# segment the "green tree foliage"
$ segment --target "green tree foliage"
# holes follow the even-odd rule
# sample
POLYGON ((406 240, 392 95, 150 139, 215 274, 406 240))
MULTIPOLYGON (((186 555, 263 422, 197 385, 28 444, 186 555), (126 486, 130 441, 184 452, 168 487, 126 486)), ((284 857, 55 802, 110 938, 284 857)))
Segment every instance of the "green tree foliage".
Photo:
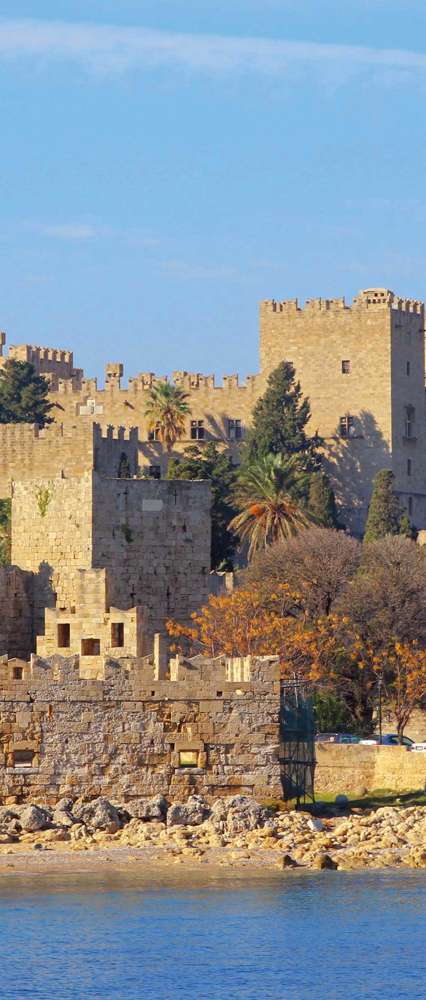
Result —
POLYGON ((404 510, 402 514, 400 519, 399 530, 399 534, 413 540, 417 539, 417 530, 412 524, 409 517, 408 513, 404 510))
POLYGON ((238 515, 234 517, 229 526, 240 538, 241 543, 248 542, 248 555, 250 559, 261 549, 296 534, 302 529, 312 524, 312 518, 299 498, 303 493, 303 484, 307 474, 302 472, 297 455, 286 458, 281 454, 269 453, 256 461, 252 461, 241 470, 234 496, 235 504, 239 511, 238 515))
POLYGON ((344 701, 332 693, 318 691, 314 693, 314 707, 315 723, 317 732, 327 733, 334 732, 353 732, 354 728, 354 719, 344 701))
POLYGON ((11 552, 11 501, 8 499, 0 500, 0 566, 2 566, 10 564, 11 552))
POLYGON ((403 508, 398 498, 394 492, 394 473, 389 470, 381 470, 374 479, 372 495, 366 525, 364 540, 369 543, 389 535, 395 535, 400 533, 401 521, 403 514, 403 508))
POLYGON ((285 456, 297 454, 305 459, 305 467, 310 470, 318 469, 320 462, 318 452, 321 441, 317 434, 309 438, 306 432, 306 426, 310 416, 310 406, 308 398, 303 398, 300 383, 296 380, 294 367, 290 362, 284 361, 269 376, 266 392, 257 402, 253 412, 252 426, 249 431, 244 451, 244 461, 257 460, 269 454, 279 454, 285 456))
POLYGON ((231 497, 235 485, 236 473, 229 456, 220 450, 215 442, 209 442, 202 448, 193 445, 185 449, 182 458, 170 460, 166 478, 173 479, 208 480, 211 484, 212 494, 212 529, 211 562, 212 569, 231 569, 236 540, 234 535, 227 529, 236 512, 231 497))
POLYGON ((328 477, 322 471, 312 472, 309 481, 308 506, 310 512, 318 525, 327 528, 338 528, 338 519, 334 492, 330 484, 328 477))
POLYGON ((41 376, 37 376, 33 364, 13 359, 7 359, 4 366, 0 370, 0 424, 25 422, 34 423, 41 427, 53 421, 49 415, 53 405, 48 400, 48 382, 41 376))

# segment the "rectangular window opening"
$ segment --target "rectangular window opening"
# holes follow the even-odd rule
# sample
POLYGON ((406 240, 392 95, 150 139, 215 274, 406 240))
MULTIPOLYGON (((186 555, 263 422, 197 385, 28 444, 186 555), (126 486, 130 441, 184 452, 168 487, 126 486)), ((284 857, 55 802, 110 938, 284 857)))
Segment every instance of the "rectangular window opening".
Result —
POLYGON ((408 499, 408 512, 409 516, 411 516, 413 512, 413 499, 414 498, 410 497, 408 499))
POLYGON ((340 417, 339 426, 339 433, 340 437, 345 439, 354 437, 356 434, 355 421, 354 417, 349 415, 344 416, 340 417))
POLYGON ((411 476, 412 472, 412 459, 407 459, 407 475, 410 476, 411 476))
POLYGON ((70 623, 59 623, 57 630, 57 642, 59 648, 70 648, 70 623))
POLYGON ((192 440, 203 440, 205 435, 204 422, 203 420, 191 420, 191 431, 190 435, 192 440))
POLYGON ((342 360, 341 365, 341 373, 347 375, 351 373, 351 361, 349 360, 342 360))
POLYGON ((242 426, 241 419, 233 419, 229 418, 228 421, 228 438, 231 440, 240 440, 242 437, 242 426))
POLYGON ((410 376, 410 363, 408 360, 406 363, 406 375, 409 376, 410 376))
POLYGON ((34 756, 35 755, 33 750, 14 750, 13 753, 13 766, 23 768, 27 767, 28 768, 32 767, 34 756))
POLYGON ((96 656, 100 655, 100 640, 93 638, 86 638, 81 640, 81 656, 96 656))
POLYGON ((158 424, 153 428, 151 428, 148 432, 148 441, 151 442, 158 442, 160 439, 160 424, 158 424))
POLYGON ((124 647, 124 622, 115 622, 111 624, 111 647, 124 647))
POLYGON ((414 437, 414 431, 415 409, 413 406, 409 405, 410 406, 405 407, 405 438, 410 439, 414 437))
POLYGON ((179 752, 179 767, 198 767, 198 751, 185 750, 179 752))
POLYGON ((23 667, 14 667, 13 670, 13 679, 16 680, 22 680, 23 678, 23 667))

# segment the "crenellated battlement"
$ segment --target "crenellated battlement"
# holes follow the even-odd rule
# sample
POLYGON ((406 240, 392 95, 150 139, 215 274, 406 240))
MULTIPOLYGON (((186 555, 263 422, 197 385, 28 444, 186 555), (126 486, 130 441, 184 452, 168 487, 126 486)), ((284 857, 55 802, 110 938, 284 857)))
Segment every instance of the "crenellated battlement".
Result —
POLYGON ((88 697, 101 702, 114 696, 121 700, 140 699, 153 701, 191 698, 195 701, 233 699, 239 700, 254 692, 276 698, 279 705, 280 677, 278 656, 231 658, 221 656, 210 658, 199 655, 189 659, 180 656, 171 660, 162 672, 159 668, 158 658, 154 651, 147 656, 112 655, 102 657, 102 667, 97 676, 88 674, 82 661, 86 658, 72 652, 67 655, 54 654, 49 656, 32 655, 29 662, 21 661, 23 675, 18 679, 14 677, 17 659, 0 656, 0 673, 1 701, 18 699, 21 694, 25 702, 34 699, 50 701, 86 701, 88 697))
POLYGON ((93 469, 103 476, 117 477, 123 454, 127 459, 131 475, 136 475, 138 468, 138 455, 139 441, 137 428, 116 427, 79 420, 72 425, 59 422, 41 428, 31 424, 18 424, 0 425, 0 496, 10 496, 13 482, 17 480, 65 478, 77 476, 93 469))
POLYGON ((28 362, 34 365, 37 375, 45 375, 50 380, 55 377, 74 378, 81 381, 83 370, 74 368, 72 351, 62 349, 37 346, 29 344, 9 345, 7 356, 3 355, 3 348, 6 342, 6 333, 1 333, 0 338, 0 368, 4 365, 7 359, 28 362))
POLYGON ((306 300, 305 305, 300 305, 298 299, 285 300, 281 301, 273 300, 264 300, 261 304, 261 314, 280 313, 292 315, 297 314, 307 314, 327 312, 342 312, 360 309, 366 309, 380 307, 397 310, 408 313, 424 315, 424 303, 419 300, 413 300, 399 297, 390 290, 382 288, 373 288, 360 291, 358 295, 354 298, 351 305, 347 304, 344 297, 333 299, 327 299, 319 298, 306 300))

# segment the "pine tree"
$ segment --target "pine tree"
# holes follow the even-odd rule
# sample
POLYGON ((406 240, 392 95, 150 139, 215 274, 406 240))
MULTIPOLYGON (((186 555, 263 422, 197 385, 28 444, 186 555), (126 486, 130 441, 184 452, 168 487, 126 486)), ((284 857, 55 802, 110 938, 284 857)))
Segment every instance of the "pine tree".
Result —
POLYGON ((404 536, 410 539, 415 540, 417 536, 417 530, 412 524, 409 517, 407 511, 403 511, 400 520, 399 530, 399 534, 404 536))
POLYGON ((322 471, 318 471, 311 474, 309 482, 308 507, 310 512, 319 526, 330 528, 338 528, 339 526, 334 492, 331 486, 328 478, 322 471))
POLYGON ((49 414, 53 406, 48 400, 48 394, 49 388, 47 380, 41 376, 37 376, 33 365, 28 362, 18 361, 14 359, 7 359, 4 365, 0 370, 0 424, 25 422, 34 423, 41 427, 53 421, 49 414))
POLYGON ((295 377, 295 369, 289 361, 283 361, 269 376, 266 392, 258 401, 253 412, 252 426, 248 434, 244 455, 245 461, 259 460, 269 454, 280 454, 285 458, 297 453, 305 458, 305 468, 312 470, 319 468, 318 449, 322 441, 316 434, 310 438, 306 433, 306 426, 310 418, 310 406, 308 398, 303 398, 300 384, 295 377))
POLYGON ((236 479, 236 473, 230 457, 219 449, 215 442, 208 442, 202 449, 195 445, 185 449, 181 459, 172 459, 168 464, 167 479, 206 480, 210 482, 212 491, 212 524, 211 569, 232 569, 232 562, 236 544, 235 536, 228 530, 229 523, 236 513, 231 498, 236 479))
POLYGON ((394 491, 394 473, 389 470, 381 470, 374 479, 372 495, 366 525, 364 538, 365 542, 375 541, 390 534, 394 535, 399 534, 403 509, 399 500, 394 491))

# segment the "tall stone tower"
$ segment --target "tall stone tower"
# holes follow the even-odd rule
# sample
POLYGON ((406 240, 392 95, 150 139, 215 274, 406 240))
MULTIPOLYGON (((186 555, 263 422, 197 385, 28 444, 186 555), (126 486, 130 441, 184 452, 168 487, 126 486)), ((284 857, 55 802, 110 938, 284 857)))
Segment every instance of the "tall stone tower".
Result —
POLYGON ((425 339, 424 303, 401 299, 388 290, 375 288, 360 292, 349 308, 344 299, 307 301, 302 309, 296 300, 279 302, 267 300, 261 304, 260 331, 260 352, 262 376, 266 376, 284 359, 293 363, 304 394, 310 397, 312 416, 309 428, 323 436, 327 467, 332 479, 345 524, 356 534, 361 534, 365 524, 374 476, 380 469, 389 468, 395 473, 395 488, 417 528, 426 528, 425 339))

